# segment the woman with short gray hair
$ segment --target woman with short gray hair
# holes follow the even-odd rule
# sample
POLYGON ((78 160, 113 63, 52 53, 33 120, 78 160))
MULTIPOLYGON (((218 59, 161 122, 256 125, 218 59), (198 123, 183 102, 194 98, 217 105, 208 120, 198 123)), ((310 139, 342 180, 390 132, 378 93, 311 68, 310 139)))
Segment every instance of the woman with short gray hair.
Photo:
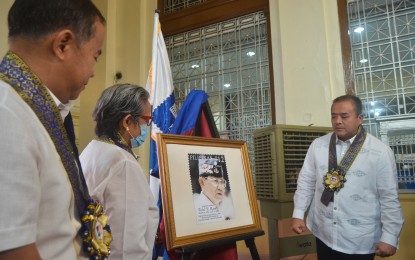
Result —
POLYGON ((93 117, 96 123, 95 132, 97 137, 91 141, 81 154, 80 158, 85 177, 91 196, 103 203, 109 217, 108 221, 111 227, 113 239, 111 246, 111 259, 151 259, 158 223, 158 209, 154 198, 151 192, 145 175, 132 149, 141 145, 147 137, 152 120, 148 93, 144 88, 131 84, 118 84, 104 90, 95 107, 93 117))

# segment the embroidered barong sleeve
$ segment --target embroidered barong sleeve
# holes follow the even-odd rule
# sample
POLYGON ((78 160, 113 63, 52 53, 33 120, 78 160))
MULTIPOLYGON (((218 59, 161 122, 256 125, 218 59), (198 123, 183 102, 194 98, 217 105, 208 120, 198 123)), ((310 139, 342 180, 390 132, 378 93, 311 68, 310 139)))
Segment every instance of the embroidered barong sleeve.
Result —
POLYGON ((306 211, 310 204, 313 198, 316 185, 316 177, 317 171, 314 158, 315 141, 310 146, 304 161, 303 166, 299 174, 297 182, 297 189, 294 196, 294 209, 292 217, 294 218, 303 219, 306 211))
POLYGON ((400 234, 404 221, 399 201, 399 197, 397 191, 397 171, 393 153, 389 148, 384 150, 381 156, 379 156, 377 164, 377 176, 376 180, 380 206, 382 229, 382 234, 380 240, 395 247, 397 247, 400 234))
POLYGON ((50 137, 36 115, 12 88, 0 80, 0 179, 0 251, 4 251, 35 243, 41 259, 76 259, 77 253, 74 240, 80 226, 79 221, 75 218, 71 187, 60 158, 50 137))
MULTIPOLYGON (((28 127, 23 124, 19 116, 13 111, 6 107, 1 103, 0 108, 1 112, 0 116, 1 126, 0 141, 1 145, 0 156, 0 176, 1 180, 0 197, 0 251, 8 250, 30 244, 36 242, 38 209, 40 208, 40 197, 41 199, 39 172, 35 155, 37 153, 35 141, 31 140, 28 127)), ((4 100, 9 97, 3 96, 4 100)), ((31 122, 36 119, 30 119, 31 122)))

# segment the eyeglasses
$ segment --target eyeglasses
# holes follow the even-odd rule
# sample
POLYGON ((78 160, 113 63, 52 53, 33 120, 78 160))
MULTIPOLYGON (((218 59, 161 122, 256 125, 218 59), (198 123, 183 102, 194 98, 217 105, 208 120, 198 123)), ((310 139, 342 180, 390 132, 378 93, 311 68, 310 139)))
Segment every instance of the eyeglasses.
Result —
POLYGON ((151 116, 146 116, 142 115, 144 116, 138 116, 141 118, 145 120, 146 120, 147 127, 148 126, 150 126, 151 125, 153 121, 153 117, 151 116))
POLYGON ((208 177, 204 177, 205 179, 206 180, 212 183, 216 188, 220 186, 222 189, 226 188, 227 184, 226 180, 222 179, 212 178, 208 177))

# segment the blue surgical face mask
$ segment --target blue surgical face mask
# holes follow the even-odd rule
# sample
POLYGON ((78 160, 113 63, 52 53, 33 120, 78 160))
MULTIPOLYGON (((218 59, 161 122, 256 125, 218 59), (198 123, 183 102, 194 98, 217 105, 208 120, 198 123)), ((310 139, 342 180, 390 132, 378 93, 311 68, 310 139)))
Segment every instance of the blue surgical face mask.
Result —
MULTIPOLYGON (((134 148, 138 147, 144 143, 147 137, 149 132, 147 124, 140 124, 141 132, 141 134, 140 135, 136 137, 131 139, 131 144, 132 148, 134 148)), ((130 132, 131 138, 132 136, 130 132)))

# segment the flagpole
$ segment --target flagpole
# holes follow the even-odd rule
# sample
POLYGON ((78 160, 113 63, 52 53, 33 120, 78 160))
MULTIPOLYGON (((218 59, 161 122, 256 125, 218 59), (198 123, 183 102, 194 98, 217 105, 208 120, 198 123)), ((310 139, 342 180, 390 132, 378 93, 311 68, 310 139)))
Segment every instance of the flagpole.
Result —
MULTIPOLYGON (((156 94, 155 92, 156 90, 154 86, 156 86, 156 72, 155 68, 157 68, 157 53, 156 51, 152 51, 152 56, 151 67, 150 71, 151 75, 150 90, 149 89, 151 99, 150 102, 153 107, 153 105, 156 94)), ((159 12, 157 8, 155 11, 154 22, 153 33, 152 46, 152 50, 156 50, 157 48, 157 40, 159 28, 159 12)))

